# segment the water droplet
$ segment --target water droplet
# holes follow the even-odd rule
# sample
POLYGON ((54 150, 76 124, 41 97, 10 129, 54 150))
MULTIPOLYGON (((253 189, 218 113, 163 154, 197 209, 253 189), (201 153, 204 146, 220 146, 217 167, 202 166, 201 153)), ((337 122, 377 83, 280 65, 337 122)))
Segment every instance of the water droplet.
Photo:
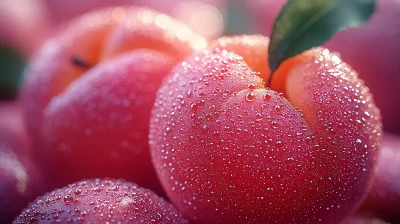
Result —
POLYGON ((229 90, 224 90, 223 93, 224 96, 228 96, 230 92, 229 90))
POLYGON ((250 90, 253 90, 257 87, 253 84, 249 84, 248 87, 250 90))
POLYGON ((206 101, 202 100, 197 103, 197 107, 200 109, 204 107, 205 103, 205 102, 206 101))
POLYGON ((64 197, 64 202, 67 204, 69 204, 73 202, 74 200, 71 196, 67 195, 64 197))
POLYGON ((262 115, 260 114, 262 113, 257 113, 256 116, 256 121, 262 121, 263 119, 262 115))
POLYGON ((266 93, 264 96, 265 101, 266 100, 270 100, 272 97, 270 93, 266 93))
POLYGON ((279 127, 278 123, 276 121, 272 121, 271 124, 271 128, 275 129, 279 127))
POLYGON ((282 111, 282 110, 281 106, 277 105, 276 107, 275 105, 275 109, 276 113, 281 113, 282 111))
POLYGON ((256 98, 255 94, 252 92, 248 93, 246 96, 246 100, 249 102, 251 102, 255 100, 256 98))

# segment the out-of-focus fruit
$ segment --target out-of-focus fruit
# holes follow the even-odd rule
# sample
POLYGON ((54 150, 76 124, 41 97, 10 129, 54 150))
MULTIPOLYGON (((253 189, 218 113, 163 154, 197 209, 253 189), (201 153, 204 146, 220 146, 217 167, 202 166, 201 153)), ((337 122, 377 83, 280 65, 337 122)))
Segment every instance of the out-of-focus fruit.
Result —
POLYGON ((339 224, 391 224, 389 223, 384 221, 378 218, 374 217, 367 217, 357 216, 353 216, 348 218, 339 224))
POLYGON ((148 146, 148 125, 152 108, 155 98, 156 89, 160 86, 163 76, 168 73, 173 65, 174 60, 157 51, 143 50, 135 50, 100 64, 89 71, 82 77, 72 83, 68 88, 53 99, 48 105, 44 112, 44 140, 46 148, 50 154, 50 170, 52 179, 57 180, 57 187, 63 183, 70 183, 80 178, 95 177, 116 177, 134 180, 161 193, 161 188, 156 188, 159 184, 152 166, 148 146))
POLYGON ((91 179, 74 183, 60 189, 57 189, 38 198, 32 203, 14 220, 13 224, 38 223, 139 223, 158 223, 162 224, 173 223, 188 223, 173 205, 161 198, 151 191, 139 187, 135 184, 120 180, 107 179, 103 180, 97 179, 91 179))
POLYGON ((34 140, 34 151, 40 158, 45 169, 57 187, 86 178, 110 177, 127 179, 158 192, 162 191, 151 163, 148 148, 148 123, 156 92, 163 78, 177 62, 187 55, 206 46, 207 42, 203 37, 195 33, 181 23, 165 15, 146 9, 131 7, 126 8, 115 7, 90 13, 76 20, 44 45, 29 67, 22 88, 22 96, 28 130, 34 140))
POLYGON ((21 211, 29 202, 39 195, 43 193, 44 185, 42 177, 35 165, 27 156, 21 153, 18 155, 12 147, 0 140, 0 223, 10 223, 21 211))
POLYGON ((36 166, 29 157, 29 141, 23 124, 22 113, 17 103, 0 103, 0 223, 10 223, 21 211, 26 205, 38 195, 43 193, 44 187, 42 176, 36 166))
POLYGON ((17 154, 28 154, 31 148, 30 141, 26 129, 23 117, 23 112, 21 106, 19 102, 0 102, 0 142, 9 146, 14 149, 17 154))
POLYGON ((0 23, 0 45, 11 47, 28 56, 32 54, 40 45, 48 33, 48 20, 47 11, 40 0, 19 0, 7 1, 0 1, 0 23))
MULTIPOLYGON (((353 71, 335 54, 321 48, 313 49, 285 62, 272 79, 272 89, 267 88, 257 73, 266 71, 265 52, 257 51, 256 45, 263 48, 268 45, 268 38, 253 36, 221 41, 211 48, 194 54, 175 67, 158 92, 150 124, 150 146, 154 165, 164 188, 171 201, 189 218, 196 223, 338 223, 356 209, 365 193, 373 174, 381 132, 380 115, 368 90, 353 71)), ((270 74, 260 74, 264 79, 270 74)))
POLYGON ((382 142, 380 156, 378 160, 377 167, 375 174, 375 178, 369 193, 361 209, 368 212, 373 213, 387 221, 394 223, 400 223, 400 217, 399 211, 400 205, 400 136, 387 133, 385 133, 382 142))
MULTIPOLYGON (((340 54, 342 59, 358 72, 360 78, 363 79, 373 95, 377 105, 381 111, 385 130, 400 134, 400 102, 399 104, 400 89, 398 86, 400 82, 400 77, 398 74, 400 70, 400 65, 399 61, 400 55, 400 1, 396 0, 378 0, 376 11, 369 21, 364 27, 358 28, 353 28, 340 32, 324 45, 329 49, 340 54)), ((273 23, 281 8, 286 2, 286 0, 257 0, 246 2, 250 11, 259 25, 261 33, 269 35, 273 26, 273 23)))
POLYGON ((225 4, 226 0, 170 0, 166 1, 154 0, 73 0, 65 1, 43 0, 47 6, 52 17, 52 21, 56 24, 64 23, 75 17, 92 10, 102 7, 106 7, 122 5, 132 5, 147 7, 167 14, 184 22, 195 31, 212 38, 219 37, 223 30, 223 19, 220 10, 225 4))

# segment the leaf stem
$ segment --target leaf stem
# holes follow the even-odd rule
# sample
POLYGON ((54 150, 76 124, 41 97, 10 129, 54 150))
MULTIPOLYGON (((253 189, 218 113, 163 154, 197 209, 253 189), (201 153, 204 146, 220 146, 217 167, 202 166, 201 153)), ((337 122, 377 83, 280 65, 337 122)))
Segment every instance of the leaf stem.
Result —
POLYGON ((74 56, 74 58, 73 56, 71 60, 72 64, 73 64, 80 67, 87 69, 89 69, 93 66, 91 66, 87 63, 82 58, 78 56, 74 56))

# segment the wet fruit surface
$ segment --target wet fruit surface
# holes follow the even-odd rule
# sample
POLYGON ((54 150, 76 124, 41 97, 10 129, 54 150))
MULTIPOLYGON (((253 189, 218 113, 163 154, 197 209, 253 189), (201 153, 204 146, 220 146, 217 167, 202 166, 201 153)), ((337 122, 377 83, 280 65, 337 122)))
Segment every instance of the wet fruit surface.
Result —
POLYGON ((166 223, 188 223, 176 209, 172 205, 148 190, 139 187, 135 184, 121 180, 105 179, 89 179, 71 184, 61 189, 57 189, 38 198, 25 209, 14 221, 15 224, 36 223, 166 223))
MULTIPOLYGON (((399 222, 399 155, 400 137, 385 132, 382 144, 382 117, 377 105, 382 107, 386 130, 397 131, 395 82, 397 43, 397 14, 400 4, 395 0, 379 0, 375 14, 365 27, 341 32, 326 45, 330 50, 318 47, 286 60, 272 75, 268 63, 269 38, 261 35, 248 35, 211 39, 222 33, 224 23, 226 33, 231 33, 232 22, 239 26, 246 21, 225 21, 238 5, 233 4, 224 9, 216 8, 226 0, 211 0, 196 2, 173 0, 164 2, 135 0, 141 4, 149 4, 177 16, 181 22, 167 15, 137 6, 125 6, 105 8, 90 12, 65 23, 71 17, 98 6, 113 4, 110 0, 81 0, 78 5, 72 1, 61 3, 47 1, 53 21, 43 21, 47 14, 39 4, 30 17, 24 17, 23 0, 17 0, 16 4, 6 4, 12 11, 4 17, 20 16, 24 19, 14 24, 10 19, 0 23, 0 30, 13 31, 18 37, 0 34, 0 39, 30 56, 41 43, 47 23, 62 24, 31 58, 30 65, 26 68, 20 94, 21 101, 9 105, 0 103, 0 223, 92 223, 276 223, 299 224, 321 223, 332 224, 382 224, 399 222), (372 74, 377 74, 383 81, 371 82, 372 74), (20 32, 17 23, 32 26, 20 32), (368 84, 378 97, 372 98, 368 84), (54 190, 37 198, 50 188, 54 190), (379 92, 383 84, 389 87, 379 92)), ((244 4, 262 11, 262 27, 276 16, 283 0, 255 0, 244 4)))
MULTIPOLYGON (((165 190, 172 201, 184 214, 196 223, 219 222, 248 223, 337 223, 353 211, 360 202, 372 177, 381 131, 380 115, 367 89, 352 70, 336 55, 318 47, 288 61, 273 79, 272 90, 265 87, 261 78, 246 63, 246 57, 231 53, 219 46, 190 56, 174 69, 159 91, 152 114, 150 126, 150 145, 154 165, 165 190), (274 91, 274 85, 280 86, 282 93, 274 91)), ((260 74, 266 77, 270 74, 260 74)))

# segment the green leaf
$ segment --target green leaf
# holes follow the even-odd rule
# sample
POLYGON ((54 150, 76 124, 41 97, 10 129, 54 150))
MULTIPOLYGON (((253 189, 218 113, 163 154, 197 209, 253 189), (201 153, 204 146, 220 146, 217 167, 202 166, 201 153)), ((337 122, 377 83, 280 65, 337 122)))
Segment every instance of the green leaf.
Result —
POLYGON ((14 50, 8 47, 0 45, 0 99, 12 99, 16 97, 18 88, 26 63, 25 57, 18 53, 14 50))
POLYGON ((283 61, 313 47, 322 45, 330 39, 336 33, 347 28, 361 26, 367 21, 375 10, 376 0, 289 0, 282 9, 275 22, 274 28, 270 37, 270 43, 268 51, 269 57, 269 63, 271 71, 275 71, 283 61))

